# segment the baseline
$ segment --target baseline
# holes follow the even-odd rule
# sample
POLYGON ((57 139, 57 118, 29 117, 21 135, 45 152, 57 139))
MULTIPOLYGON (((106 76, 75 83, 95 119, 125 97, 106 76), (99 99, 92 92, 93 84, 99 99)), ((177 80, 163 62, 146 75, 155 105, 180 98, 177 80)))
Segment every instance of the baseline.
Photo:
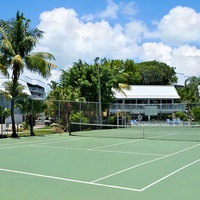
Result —
POLYGON ((123 187, 118 186, 110 185, 95 183, 84 181, 72 179, 65 178, 53 176, 46 175, 40 174, 32 173, 21 171, 14 170, 8 169, 0 168, 0 172, 1 171, 7 172, 20 174, 27 175, 37 177, 52 179, 64 181, 73 182, 82 184, 93 185, 99 186, 112 188, 126 190, 141 192, 140 191, 139 189, 123 187))
POLYGON ((194 148, 200 146, 200 144, 198 144, 193 146, 192 146, 188 148, 184 149, 181 150, 168 155, 163 156, 155 159, 144 162, 130 167, 119 171, 106 176, 100 178, 93 181, 91 182, 95 183, 102 180, 109 178, 118 174, 121 174, 122 173, 138 167, 141 166, 157 161, 162 159, 167 158, 172 156, 183 152, 194 148))
POLYGON ((152 183, 141 189, 133 188, 118 186, 111 185, 98 183, 92 182, 83 181, 74 179, 71 179, 59 177, 46 175, 33 173, 21 171, 14 170, 8 169, 0 168, 0 172, 1 171, 7 172, 20 174, 27 175, 37 177, 53 179, 58 180, 72 182, 77 183, 90 185, 99 186, 105 187, 118 189, 132 191, 138 192, 142 192, 147 189, 158 183, 175 174, 195 164, 200 161, 200 159, 197 160, 186 165, 160 179, 152 183))

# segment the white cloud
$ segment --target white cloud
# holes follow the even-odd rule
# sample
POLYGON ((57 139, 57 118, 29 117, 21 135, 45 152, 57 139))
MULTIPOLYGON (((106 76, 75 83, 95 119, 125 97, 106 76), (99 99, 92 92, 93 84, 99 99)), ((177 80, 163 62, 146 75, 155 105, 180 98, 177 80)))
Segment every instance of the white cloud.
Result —
POLYGON ((107 18, 109 17, 115 19, 117 18, 117 13, 119 9, 119 5, 114 3, 112 0, 107 0, 108 6, 107 4, 106 10, 103 11, 99 13, 99 17, 103 18, 107 18))
POLYGON ((142 46, 143 50, 140 56, 140 59, 143 60, 147 61, 150 60, 155 60, 167 63, 172 59, 172 54, 171 56, 172 50, 172 48, 162 43, 151 42, 153 43, 144 43, 142 46))
POLYGON ((116 58, 123 58, 132 57, 136 46, 136 41, 142 36, 140 36, 145 29, 145 26, 141 23, 136 21, 128 24, 124 27, 118 24, 112 27, 107 21, 103 20, 95 22, 94 23, 90 22, 85 23, 80 20, 77 16, 77 14, 74 10, 62 8, 58 8, 51 11, 43 12, 40 17, 41 22, 38 27, 41 30, 45 31, 45 37, 40 43, 36 50, 39 51, 47 51, 53 54, 56 58, 57 64, 60 68, 64 68, 70 65, 79 59, 82 59, 88 61, 92 61, 97 56, 101 57, 116 58), (138 31, 136 33, 134 29, 138 31))
POLYGON ((155 60, 166 63, 167 64, 172 67, 176 67, 176 72, 183 73, 187 76, 199 76, 200 74, 200 50, 193 46, 185 45, 181 46, 177 48, 173 48, 162 43, 157 43, 153 42, 155 43, 145 43, 142 45, 143 49, 141 52, 140 59, 146 61, 151 60, 155 60))
POLYGON ((125 28, 125 33, 126 37, 135 41, 140 42, 141 42, 142 39, 145 33, 149 32, 148 31, 144 23, 143 22, 134 20, 135 21, 132 21, 126 24, 124 30, 125 28))
POLYGON ((83 15, 81 18, 82 21, 87 21, 85 22, 92 21, 93 21, 95 17, 93 14, 89 14, 87 15, 83 15))
POLYGON ((200 42, 200 14, 195 11, 194 9, 186 7, 185 7, 178 6, 172 9, 171 9, 169 13, 162 18, 162 19, 158 24, 158 29, 160 36, 161 39, 167 43, 171 45, 179 45, 194 42, 200 42))
POLYGON ((171 65, 176 66, 176 71, 180 72, 184 72, 186 76, 200 76, 200 49, 195 48, 197 47, 186 45, 182 46, 181 46, 173 50, 173 58, 171 61, 171 65))
POLYGON ((128 3, 121 2, 118 4, 114 3, 114 1, 112 0, 107 0, 107 5, 105 9, 99 12, 92 14, 86 14, 81 17, 81 20, 86 22, 90 21, 94 21, 96 19, 113 19, 115 20, 119 18, 118 14, 122 14, 122 17, 128 19, 132 19, 132 18, 137 12, 135 4, 133 1, 128 3))
MULTIPOLYGON (((140 61, 157 60, 166 63, 171 66, 176 67, 177 72, 181 72, 187 75, 200 75, 200 49, 189 44, 185 46, 185 43, 195 42, 199 42, 200 25, 199 22, 199 13, 197 13, 192 9, 184 7, 176 7, 171 10, 168 15, 164 16, 162 20, 156 23, 158 29, 154 31, 148 30, 144 22, 137 20, 132 20, 123 25, 119 24, 112 25, 104 19, 93 21, 95 17, 91 14, 90 19, 79 18, 77 13, 73 9, 59 8, 41 13, 38 28, 45 32, 44 38, 37 47, 36 51, 46 51, 52 53, 56 58, 56 65, 58 66, 58 70, 52 70, 53 76, 50 80, 58 81, 61 69, 65 69, 70 66, 79 59, 81 59, 89 63, 93 63, 93 60, 97 57, 111 59, 132 59, 136 61, 140 61), (182 45, 174 47, 174 45, 179 43, 182 45)), ((108 6, 105 10, 109 11, 108 7, 112 8, 113 12, 114 13, 106 16, 117 16, 118 7, 120 10, 120 5, 115 4, 110 0, 108 6), (111 7, 113 3, 117 7, 111 7)))
POLYGON ((136 6, 134 2, 131 2, 126 4, 122 2, 120 5, 121 13, 126 16, 128 17, 132 17, 133 16, 137 13, 136 6))

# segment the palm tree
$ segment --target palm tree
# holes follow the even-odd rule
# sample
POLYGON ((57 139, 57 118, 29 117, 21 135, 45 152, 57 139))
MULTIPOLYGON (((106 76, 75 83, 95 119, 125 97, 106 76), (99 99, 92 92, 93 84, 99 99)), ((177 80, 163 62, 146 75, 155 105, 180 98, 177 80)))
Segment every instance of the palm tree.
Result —
POLYGON ((58 82, 56 82, 52 80, 50 81, 52 82, 48 83, 48 86, 51 87, 49 88, 53 90, 56 89, 57 85, 58 87, 58 82))
POLYGON ((16 90, 18 82, 20 75, 24 70, 25 68, 32 72, 35 72, 45 78, 49 77, 51 68, 53 65, 47 60, 55 60, 54 56, 50 53, 42 52, 31 53, 39 40, 43 37, 43 32, 36 28, 31 30, 30 25, 30 20, 25 18, 23 14, 18 11, 16 14, 16 18, 6 21, 0 19, 0 69, 3 74, 9 76, 8 69, 11 69, 11 80, 13 84, 12 90, 10 94, 12 98, 11 101, 11 109, 12 131, 12 137, 16 137, 18 136, 16 132, 14 113, 15 100, 16 96, 16 90))
POLYGON ((118 83, 118 87, 115 88, 116 92, 122 93, 126 98, 127 96, 125 90, 130 90, 131 88, 131 86, 125 83, 118 83))
POLYGON ((200 77, 192 76, 193 77, 188 77, 190 78, 186 79, 185 84, 186 89, 191 93, 193 93, 194 99, 195 102, 199 102, 199 89, 200 81, 200 77))
MULTIPOLYGON (((13 89, 13 82, 11 81, 7 81, 3 83, 3 84, 5 91, 2 91, 3 95, 6 98, 4 99, 11 100, 12 98, 11 93, 13 89)), ((28 97, 29 95, 23 92, 23 91, 25 88, 25 86, 17 82, 16 86, 15 95, 16 93, 16 98, 20 99, 24 99, 28 97)))
POLYGON ((34 127, 36 114, 41 113, 47 108, 47 105, 45 101, 37 100, 29 98, 19 98, 21 99, 17 99, 16 103, 22 113, 25 114, 26 117, 25 122, 29 124, 30 128, 30 136, 35 136, 34 130, 33 127, 34 127))

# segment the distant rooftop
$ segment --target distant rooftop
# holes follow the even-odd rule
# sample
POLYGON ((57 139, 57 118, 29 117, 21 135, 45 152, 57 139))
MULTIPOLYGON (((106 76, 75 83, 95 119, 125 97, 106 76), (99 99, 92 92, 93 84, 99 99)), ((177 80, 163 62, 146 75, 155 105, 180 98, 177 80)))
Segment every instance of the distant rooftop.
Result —
POLYGON ((127 96, 127 98, 124 94, 120 92, 116 92, 114 96, 118 99, 128 98, 131 99, 179 99, 180 97, 177 92, 174 86, 169 86, 151 85, 132 85, 130 90, 123 90, 127 96))

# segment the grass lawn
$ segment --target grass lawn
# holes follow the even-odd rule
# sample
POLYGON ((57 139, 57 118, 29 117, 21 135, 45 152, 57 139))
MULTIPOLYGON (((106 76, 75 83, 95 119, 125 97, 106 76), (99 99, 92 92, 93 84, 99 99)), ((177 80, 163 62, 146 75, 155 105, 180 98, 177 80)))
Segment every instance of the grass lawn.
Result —
MULTIPOLYGON (((42 136, 52 134, 59 133, 59 130, 56 129, 50 126, 46 126, 42 127, 34 127, 34 132, 36 136, 42 136)), ((21 130, 17 133, 19 137, 25 137, 30 136, 30 130, 28 129, 26 129, 22 131, 21 130)), ((10 131, 4 136, 10 137, 12 132, 10 131)))

